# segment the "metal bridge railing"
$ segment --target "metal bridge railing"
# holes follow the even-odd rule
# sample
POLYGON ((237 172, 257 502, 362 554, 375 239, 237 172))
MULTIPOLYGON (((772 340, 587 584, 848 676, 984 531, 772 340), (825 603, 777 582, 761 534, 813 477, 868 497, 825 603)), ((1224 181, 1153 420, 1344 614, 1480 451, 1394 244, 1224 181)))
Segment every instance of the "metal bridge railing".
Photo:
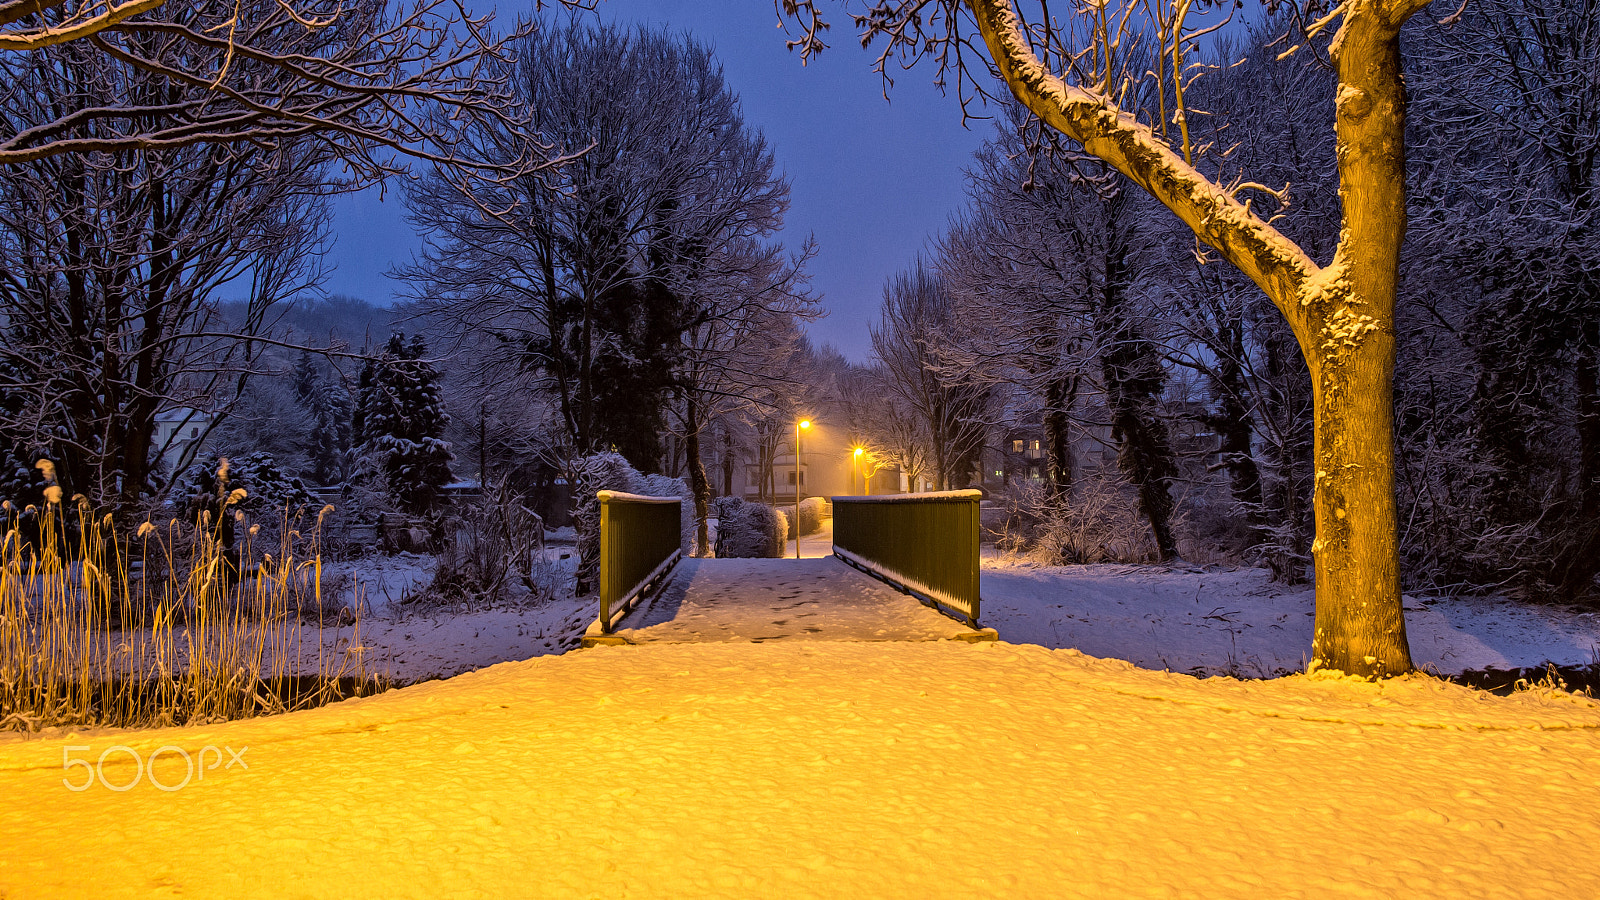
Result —
POLYGON ((976 629, 979 612, 979 491, 971 490, 916 494, 877 496, 834 496, 834 551, 841 559, 894 584, 976 629))
POLYGON ((597 493, 600 504, 600 554, 599 577, 600 611, 598 622, 602 633, 610 634, 619 620, 632 608, 650 585, 666 574, 681 557, 681 499, 643 496, 603 490, 597 493))

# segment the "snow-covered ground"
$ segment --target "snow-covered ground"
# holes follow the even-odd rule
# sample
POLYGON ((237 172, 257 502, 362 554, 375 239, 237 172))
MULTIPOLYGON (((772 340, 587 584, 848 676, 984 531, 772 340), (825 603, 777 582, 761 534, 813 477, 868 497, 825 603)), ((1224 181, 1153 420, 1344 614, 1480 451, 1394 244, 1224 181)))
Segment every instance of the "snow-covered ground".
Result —
POLYGON ((621 622, 617 635, 630 642, 902 641, 949 640, 976 632, 833 557, 799 559, 692 559, 681 561, 666 585, 621 622))
MULTIPOLYGON (((403 678, 468 673, 302 713, 184 729, 0 734, 0 897, 118 896, 941 897, 1600 897, 1600 809, 1600 705, 1581 696, 1534 690, 1503 699, 1421 676, 1375 684, 1303 675, 1260 681, 1192 677, 1181 672, 1265 674, 1298 669, 1310 641, 1312 593, 1273 586, 1261 571, 1118 566, 1048 568, 986 560, 983 620, 1000 631, 1000 644, 863 640, 659 643, 566 652, 595 611, 577 600, 424 611, 397 601, 431 573, 430 559, 374 557, 351 564, 368 602, 361 640, 370 668, 403 678)), ((1417 659, 1442 671, 1543 662, 1590 663, 1600 642, 1596 617, 1487 600, 1407 598, 1409 630, 1417 659)), ((823 556, 822 537, 801 542, 804 556, 823 556)))
MULTIPOLYGON (((1139 667, 1192 674, 1267 677, 1303 671, 1312 636, 1314 593, 1308 588, 1287 589, 1270 581, 1264 569, 1106 565, 1050 567, 992 557, 983 559, 981 624, 995 628, 1003 641, 1078 650, 1092 656, 1125 660, 1139 667)), ((345 564, 368 604, 361 635, 368 670, 407 682, 454 675, 493 664, 570 650, 596 613, 593 602, 566 598, 543 604, 510 603, 491 609, 408 611, 397 602, 409 589, 430 579, 432 559, 404 554, 393 557, 373 556, 345 564)), ((1517 603, 1500 598, 1406 597, 1407 628, 1415 662, 1426 670, 1450 676, 1468 670, 1536 667, 1548 662, 1571 667, 1600 661, 1600 614, 1517 603)), ((831 519, 827 529, 801 539, 802 557, 813 559, 831 554, 831 519)), ((622 626, 639 627, 635 617, 622 626)))
POLYGON ((1600 896, 1600 708, 1584 698, 1526 693, 1503 699, 1423 677, 1372 685, 1301 676, 1254 683, 1162 673, 1034 645, 937 643, 647 644, 542 657, 302 713, 189 729, 0 739, 0 895, 12 897, 855 897, 1576 898, 1600 896), (214 767, 190 778, 195 760, 214 767))
MULTIPOLYGON (((577 646, 583 632, 598 613, 594 599, 559 598, 545 603, 507 602, 493 608, 422 607, 400 603, 403 597, 432 580, 434 559, 410 553, 390 556, 373 555, 331 565, 330 570, 350 577, 345 602, 354 604, 359 597, 363 611, 360 639, 367 672, 410 683, 432 678, 449 677, 502 662, 564 652, 577 646)), ((831 556, 831 518, 823 531, 801 539, 802 556, 810 560, 831 556)), ((557 561, 570 575, 576 564, 571 527, 550 534, 552 558, 567 551, 569 558, 557 561)), ((907 601, 912 614, 921 616, 925 609, 907 601)), ((625 627, 635 627, 639 613, 624 622, 625 627)), ((942 618, 935 615, 935 631, 946 624, 942 618)))
MULTIPOLYGON (((1089 655, 1127 660, 1140 667, 1190 673, 1264 677, 1302 671, 1312 642, 1314 593, 1310 588, 1287 589, 1271 582, 1264 569, 1101 565, 1052 568, 986 558, 981 580, 982 624, 997 629, 1002 640, 1058 648, 1076 648, 1089 655)), ((1415 664, 1440 675, 1492 668, 1537 667, 1548 661, 1561 665, 1586 665, 1600 660, 1600 617, 1594 613, 1516 603, 1500 598, 1405 597, 1407 631, 1415 664)))
MULTIPOLYGON (((596 614, 593 602, 568 596, 540 603, 515 599, 490 607, 475 605, 459 607, 401 603, 408 594, 427 585, 433 577, 434 559, 426 556, 402 554, 359 558, 329 567, 350 577, 345 602, 354 604, 359 597, 363 614, 359 639, 367 672, 409 684, 431 678, 448 677, 499 663, 566 651, 576 647, 583 631, 596 614)), ((570 547, 550 547, 552 562, 570 574, 577 564, 570 547), (560 552, 569 552, 567 560, 558 559, 560 552)))
POLYGON ((343 578, 343 602, 348 605, 357 606, 366 614, 387 612, 395 608, 408 593, 426 585, 432 579, 435 563, 434 557, 412 553, 388 555, 375 553, 348 560, 326 563, 324 569, 324 579, 343 578))

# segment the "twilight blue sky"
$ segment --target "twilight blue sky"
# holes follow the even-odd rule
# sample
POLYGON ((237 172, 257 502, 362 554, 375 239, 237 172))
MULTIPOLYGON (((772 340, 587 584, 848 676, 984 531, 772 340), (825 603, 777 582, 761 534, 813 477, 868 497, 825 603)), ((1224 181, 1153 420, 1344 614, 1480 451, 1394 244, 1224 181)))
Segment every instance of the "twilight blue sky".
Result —
MULTIPOLYGON (((870 350, 866 324, 875 319, 885 278, 907 265, 964 201, 962 170, 992 126, 983 120, 964 128, 954 90, 944 97, 932 85, 932 66, 899 73, 886 102, 880 78, 871 71, 872 55, 862 49, 837 5, 828 50, 803 68, 797 55, 788 52, 770 0, 603 0, 599 13, 604 19, 684 30, 715 50, 730 88, 740 96, 746 120, 765 134, 791 184, 792 204, 781 240, 796 248, 810 232, 820 247, 811 267, 813 285, 829 315, 809 328, 814 340, 833 344, 854 360, 865 360, 870 350)), ((376 190, 335 201, 335 246, 327 262, 332 270, 325 290, 388 304, 397 286, 383 274, 421 245, 418 237, 405 222, 400 193, 392 188, 380 203, 376 190)), ((509 19, 517 11, 507 2, 500 12, 509 19)))

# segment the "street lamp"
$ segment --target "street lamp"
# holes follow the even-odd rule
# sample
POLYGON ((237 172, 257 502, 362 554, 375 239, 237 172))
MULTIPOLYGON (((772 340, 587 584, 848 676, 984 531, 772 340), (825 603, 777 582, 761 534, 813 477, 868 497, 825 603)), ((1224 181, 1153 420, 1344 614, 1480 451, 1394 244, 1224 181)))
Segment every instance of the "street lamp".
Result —
POLYGON ((794 470, 795 474, 795 486, 794 519, 793 526, 795 531, 796 559, 800 559, 800 543, 801 535, 799 510, 801 498, 800 464, 801 456, 801 430, 811 428, 810 420, 798 420, 796 425, 794 450, 795 454, 794 470))
MULTIPOLYGON (((860 463, 865 448, 857 446, 853 451, 852 469, 853 481, 859 471, 860 463)), ((866 495, 865 476, 860 476, 862 482, 861 487, 860 495, 866 495)))

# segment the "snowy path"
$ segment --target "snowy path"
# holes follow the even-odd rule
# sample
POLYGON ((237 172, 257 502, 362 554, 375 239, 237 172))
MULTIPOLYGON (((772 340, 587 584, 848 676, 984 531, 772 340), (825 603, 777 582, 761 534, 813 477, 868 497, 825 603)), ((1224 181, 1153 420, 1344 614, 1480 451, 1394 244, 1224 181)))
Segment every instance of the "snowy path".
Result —
POLYGON ((618 634, 630 642, 819 641, 920 641, 952 639, 971 632, 963 625, 830 556, 798 559, 683 559, 664 589, 624 620, 618 634))
MULTIPOLYGON (((832 556, 833 550, 833 520, 830 516, 822 520, 822 528, 817 532, 799 538, 801 558, 820 558, 832 556)), ((794 542, 790 540, 787 544, 786 556, 793 557, 794 553, 794 542)))
MULTIPOLYGON (((305 713, 193 729, 0 738, 0 896, 31 897, 882 897, 1575 898, 1600 896, 1600 710, 1588 701, 1523 694, 1504 700, 1424 678, 1374 685, 1294 677, 1265 682, 1191 679, 1029 645, 937 643, 658 644, 589 650, 520 662, 305 713), (133 759, 170 744, 196 754, 205 745, 243 749, 248 768, 218 769, 170 794, 142 782, 123 794, 96 784, 79 794, 64 788, 63 750, 93 761, 114 744, 104 775, 119 786, 135 775, 133 759)), ((183 782, 182 756, 168 750, 154 766, 163 784, 183 782)))

